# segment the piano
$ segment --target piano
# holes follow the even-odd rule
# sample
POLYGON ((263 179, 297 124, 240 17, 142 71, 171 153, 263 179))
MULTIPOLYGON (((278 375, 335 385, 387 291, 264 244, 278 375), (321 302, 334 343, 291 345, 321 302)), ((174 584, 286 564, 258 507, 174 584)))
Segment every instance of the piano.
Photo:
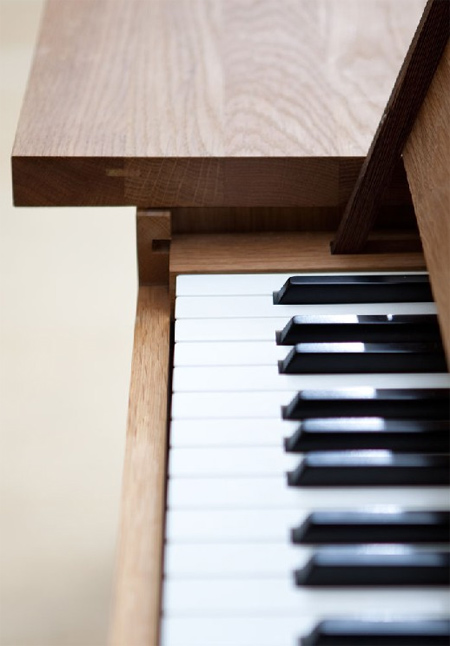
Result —
POLYGON ((135 205, 139 285, 110 644, 114 646, 257 646, 434 645, 448 643, 450 630, 449 553, 449 429, 450 279, 448 219, 450 151, 448 139, 450 61, 447 0, 365 0, 330 1, 215 0, 48 0, 12 158, 14 200, 18 206, 135 205), (397 73, 398 79, 374 137, 376 126, 397 73))

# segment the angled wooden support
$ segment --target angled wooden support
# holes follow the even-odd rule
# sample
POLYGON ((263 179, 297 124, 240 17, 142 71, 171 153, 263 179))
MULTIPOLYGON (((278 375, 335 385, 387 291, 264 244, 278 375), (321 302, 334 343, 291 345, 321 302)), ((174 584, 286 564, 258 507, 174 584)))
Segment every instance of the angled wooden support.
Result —
POLYGON ((378 206, 391 178, 395 165, 400 157, 441 57, 449 37, 450 27, 450 0, 429 0, 403 64, 354 189, 346 208, 335 238, 331 245, 332 253, 338 254, 349 253, 360 253, 366 244, 369 232, 375 220, 378 206))
POLYGON ((159 211, 139 209, 137 212, 137 245, 139 280, 139 285, 168 285, 169 279, 169 258, 171 234, 171 213, 168 211, 159 211))

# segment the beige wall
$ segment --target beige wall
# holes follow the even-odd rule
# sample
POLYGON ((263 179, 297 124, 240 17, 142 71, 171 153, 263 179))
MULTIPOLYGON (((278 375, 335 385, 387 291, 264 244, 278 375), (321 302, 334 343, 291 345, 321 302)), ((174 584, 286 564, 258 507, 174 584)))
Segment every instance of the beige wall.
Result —
POLYGON ((110 600, 125 426, 136 287, 134 245, 134 215, 132 209, 14 209, 11 204, 9 157, 43 0, 0 0, 1 95, 0 104, 0 212, 1 230, 0 267, 0 369, 1 373, 0 454, 1 489, 0 546, 0 645, 5 646, 97 646, 105 643, 110 600))

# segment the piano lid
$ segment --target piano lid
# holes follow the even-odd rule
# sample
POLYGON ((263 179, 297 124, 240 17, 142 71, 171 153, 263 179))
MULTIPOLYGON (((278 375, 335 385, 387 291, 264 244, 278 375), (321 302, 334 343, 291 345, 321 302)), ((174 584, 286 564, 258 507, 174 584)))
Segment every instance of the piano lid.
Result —
POLYGON ((395 79, 425 5, 423 0, 237 0, 48 0, 13 153, 14 200, 17 205, 130 205, 160 207, 173 206, 333 206, 344 203, 366 154, 395 79))

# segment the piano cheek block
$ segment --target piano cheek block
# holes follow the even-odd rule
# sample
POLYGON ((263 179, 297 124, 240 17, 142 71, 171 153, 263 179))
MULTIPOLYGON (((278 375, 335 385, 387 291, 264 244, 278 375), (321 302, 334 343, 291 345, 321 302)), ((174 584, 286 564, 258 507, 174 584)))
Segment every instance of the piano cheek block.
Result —
POLYGON ((299 640, 299 646, 447 646, 450 642, 450 621, 446 620, 377 621, 338 620, 325 620, 316 625, 309 635, 299 640))

